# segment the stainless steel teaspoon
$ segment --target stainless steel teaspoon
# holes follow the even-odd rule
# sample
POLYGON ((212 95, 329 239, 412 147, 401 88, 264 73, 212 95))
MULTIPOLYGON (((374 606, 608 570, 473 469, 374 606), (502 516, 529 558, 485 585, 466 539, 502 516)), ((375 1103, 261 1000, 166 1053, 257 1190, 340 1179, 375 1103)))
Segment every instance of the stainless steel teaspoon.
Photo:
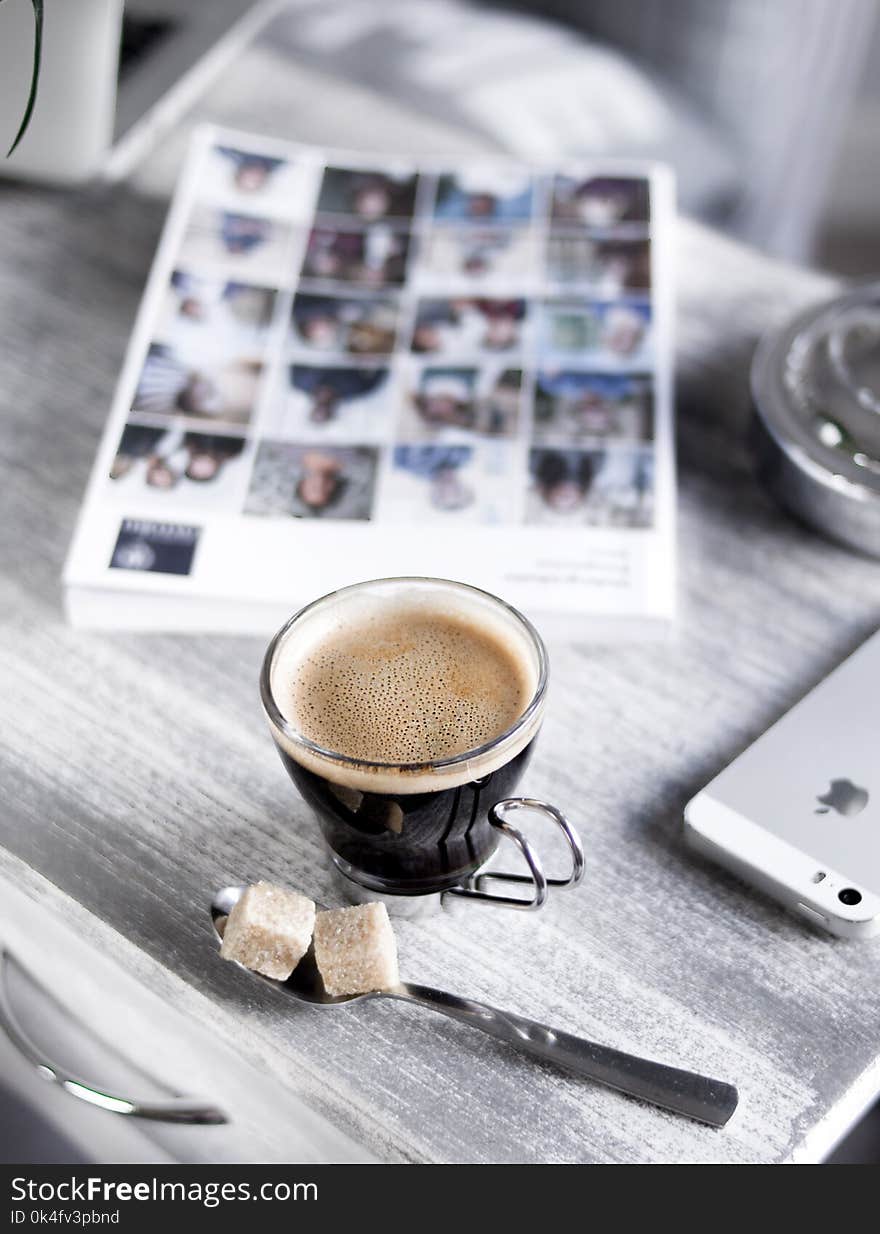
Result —
MULTIPOLYGON (((285 983, 251 974, 299 1001, 318 1006, 337 1006, 368 999, 389 998, 425 1007, 466 1024, 539 1059, 655 1105, 718 1128, 726 1125, 738 1104, 737 1088, 725 1082, 637 1057, 543 1025, 481 1003, 421 985, 403 982, 391 988, 373 993, 334 997, 326 994, 311 948, 285 983)), ((246 889, 246 885, 230 886, 217 892, 210 907, 217 939, 221 939, 227 915, 246 889)))

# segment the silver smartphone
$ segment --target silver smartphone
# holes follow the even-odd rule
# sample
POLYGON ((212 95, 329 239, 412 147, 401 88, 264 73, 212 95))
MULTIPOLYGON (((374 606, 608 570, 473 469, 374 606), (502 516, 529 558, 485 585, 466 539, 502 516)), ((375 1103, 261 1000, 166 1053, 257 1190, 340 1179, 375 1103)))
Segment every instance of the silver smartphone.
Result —
POLYGON ((880 933, 880 632, 876 633, 689 802, 685 810, 685 837, 690 846, 751 882, 812 923, 845 938, 867 938, 880 933))

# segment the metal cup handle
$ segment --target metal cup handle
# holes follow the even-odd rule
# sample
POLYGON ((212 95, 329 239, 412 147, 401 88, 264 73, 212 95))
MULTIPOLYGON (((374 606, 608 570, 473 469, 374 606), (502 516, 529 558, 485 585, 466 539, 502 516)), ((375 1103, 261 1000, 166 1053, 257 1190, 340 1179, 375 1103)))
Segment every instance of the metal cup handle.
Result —
POLYGON ((449 889, 445 894, 525 911, 533 911, 541 908, 547 900, 550 886, 561 889, 574 887, 582 880, 585 867, 582 843, 578 834, 560 810, 544 801, 528 798, 510 798, 499 801, 489 811, 488 818, 491 825, 517 846, 529 869, 529 874, 517 874, 492 871, 481 872, 471 876, 460 886, 449 889), (509 815, 522 810, 538 813, 550 819, 562 832, 570 850, 572 859, 571 873, 565 878, 550 878, 545 874, 541 860, 534 847, 519 830, 506 820, 509 815), (483 888, 491 882, 533 886, 532 899, 494 893, 483 888))

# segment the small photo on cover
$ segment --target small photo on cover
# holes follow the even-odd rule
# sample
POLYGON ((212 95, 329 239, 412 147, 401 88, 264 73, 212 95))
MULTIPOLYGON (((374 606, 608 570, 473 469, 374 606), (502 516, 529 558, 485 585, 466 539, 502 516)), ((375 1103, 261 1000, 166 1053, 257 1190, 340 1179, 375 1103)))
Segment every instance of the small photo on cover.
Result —
POLYGON ((554 231, 548 236, 546 268, 548 279, 562 284, 577 283, 593 294, 610 298, 637 291, 648 292, 651 286, 651 260, 650 241, 646 238, 594 238, 583 232, 554 231))
POLYGON ((508 458, 498 461, 488 453, 495 448, 477 444, 463 445, 422 445, 402 444, 393 449, 390 471, 386 478, 381 507, 381 518, 389 522, 443 524, 469 523, 488 524, 510 522, 514 516, 514 508, 521 485, 511 478, 508 458))
POLYGON ((182 240, 177 262, 183 267, 204 265, 219 266, 232 278, 278 285, 280 271, 287 272, 292 231, 289 224, 269 217, 207 206, 198 206, 193 211, 182 240))
POLYGON ((631 223, 646 224, 650 217, 650 189, 648 180, 640 177, 608 176, 593 176, 581 179, 560 174, 554 178, 551 203, 551 220, 553 224, 605 228, 631 223))
POLYGON ((500 284, 511 285, 528 280, 536 272, 538 251, 536 240, 530 228, 469 228, 434 228, 422 244, 418 274, 422 282, 438 286, 453 283, 460 287, 463 282, 481 290, 494 289, 500 284))
POLYGON ((243 425, 250 421, 256 403, 263 371, 263 363, 248 356, 209 360, 196 355, 184 354, 180 348, 166 343, 155 342, 150 345, 138 383, 131 409, 155 417, 184 417, 233 425, 243 425))
POLYGON ((189 505, 233 508, 240 493, 245 473, 246 437, 227 434, 205 433, 178 428, 165 428, 129 423, 124 429, 109 471, 111 492, 130 502, 158 499, 162 505, 184 502, 189 505))
POLYGON ((534 205, 534 187, 531 176, 527 172, 514 168, 487 168, 470 170, 438 176, 434 212, 435 221, 479 224, 524 223, 531 219, 534 205))
POLYGON ((368 287, 396 286, 404 283, 411 239, 407 232, 396 230, 384 223, 377 223, 358 230, 317 227, 310 231, 300 277, 325 281, 342 282, 368 287))
POLYGON ((527 319, 527 303, 524 299, 478 298, 423 299, 419 301, 411 342, 412 351, 420 354, 491 353, 514 351, 523 345, 527 319))
POLYGON ((271 436, 288 440, 338 441, 343 443, 377 441, 387 436, 394 407, 392 383, 388 367, 321 366, 295 363, 285 367, 281 375, 282 388, 267 416, 264 432, 271 436))
POLYGON ((256 150, 220 143, 208 151, 199 186, 199 194, 203 199, 221 202, 249 211, 303 221, 311 215, 319 171, 317 166, 303 161, 295 161, 256 150))
POLYGON ((415 364, 407 372, 404 400, 397 436, 402 441, 466 440, 474 435, 489 437, 514 437, 519 422, 522 387, 522 369, 489 364, 479 367, 439 366, 422 367, 415 364))
POLYGON ((570 442, 613 438, 634 442, 650 442, 653 437, 653 384, 651 376, 641 374, 623 375, 545 368, 537 373, 535 381, 533 435, 536 442, 570 442))
POLYGON ((364 222, 372 222, 388 219, 407 219, 413 215, 418 182, 417 176, 409 169, 399 171, 350 169, 328 166, 324 172, 317 204, 317 213, 350 215, 364 222))
POLYGON ((273 517, 348 520, 369 520, 372 510, 378 454, 375 448, 355 447, 314 446, 267 440, 259 444, 244 509, 245 514, 273 517))
POLYGON ((400 310, 398 301, 390 296, 372 295, 336 296, 299 292, 294 299, 292 314, 292 331, 297 345, 311 352, 341 353, 356 356, 388 355, 394 348, 400 310))
POLYGON ((179 354, 194 364, 216 360, 230 354, 244 355, 250 353, 257 357, 261 354, 272 317, 277 293, 271 289, 221 278, 198 275, 178 269, 172 273, 166 295, 161 307, 155 332, 156 340, 177 348, 179 354))
POLYGON ((604 303, 587 300, 572 299, 543 301, 539 334, 539 349, 545 355, 571 359, 576 356, 580 362, 626 368, 650 364, 651 352, 651 309, 649 304, 629 301, 604 303))
POLYGON ((162 521, 125 518, 122 522, 109 564, 109 568, 186 576, 191 573, 201 528, 162 521))
POLYGON ((653 524, 653 493, 654 459, 652 448, 621 447, 599 450, 580 450, 560 448, 533 448, 529 457, 530 484, 527 499, 526 522, 535 524, 616 528, 647 528, 653 524))

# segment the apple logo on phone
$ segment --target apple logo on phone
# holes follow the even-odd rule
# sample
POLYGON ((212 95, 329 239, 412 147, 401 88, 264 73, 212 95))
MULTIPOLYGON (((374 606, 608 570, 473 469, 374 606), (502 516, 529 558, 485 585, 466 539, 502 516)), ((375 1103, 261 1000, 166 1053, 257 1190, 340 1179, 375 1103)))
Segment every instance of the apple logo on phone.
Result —
POLYGON ((847 778, 832 780, 828 791, 822 795, 817 795, 817 800, 820 804, 820 808, 816 809, 815 814, 827 814, 831 809, 845 817, 852 817, 862 812, 869 800, 869 794, 866 789, 855 784, 847 778))

